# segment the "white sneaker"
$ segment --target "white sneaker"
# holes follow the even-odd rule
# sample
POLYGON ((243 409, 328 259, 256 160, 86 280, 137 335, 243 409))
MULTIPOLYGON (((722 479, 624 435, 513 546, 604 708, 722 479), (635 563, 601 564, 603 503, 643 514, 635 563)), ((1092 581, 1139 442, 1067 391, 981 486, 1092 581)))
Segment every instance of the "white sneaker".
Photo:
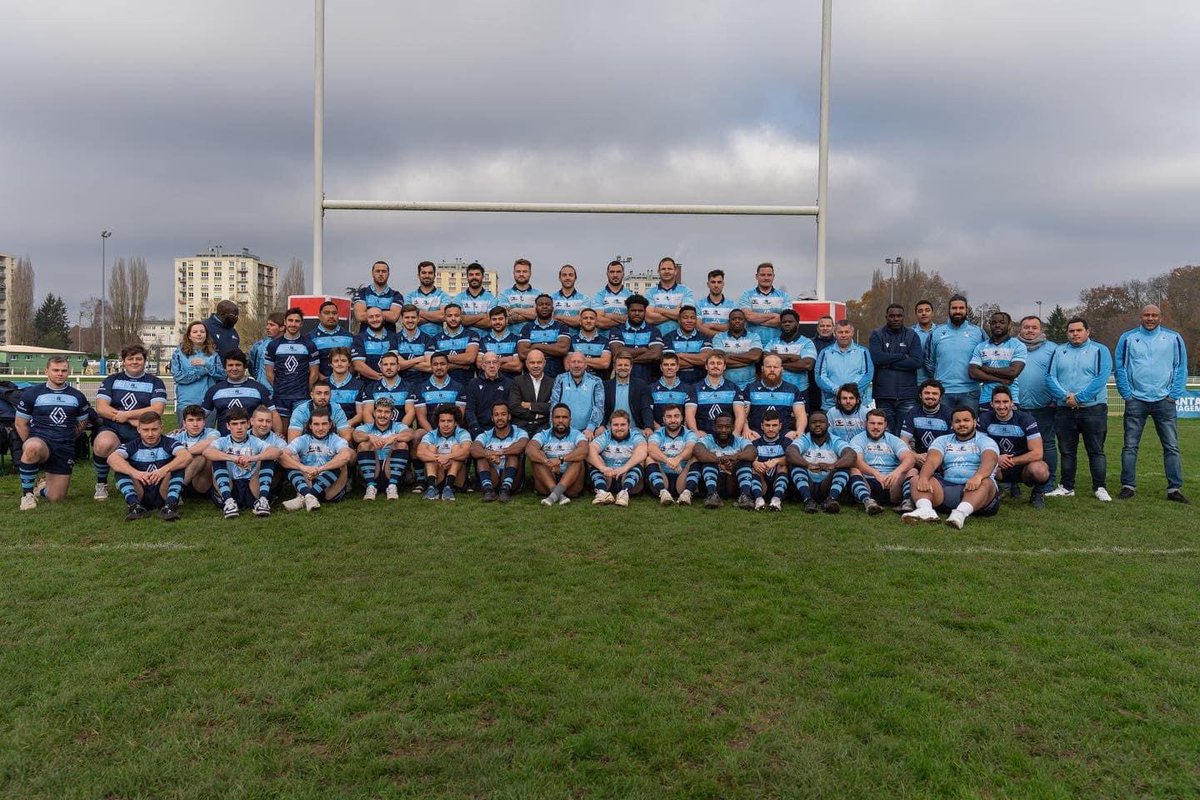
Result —
POLYGON ((627 507, 629 503, 629 495, 627 490, 622 490, 615 495, 614 504, 620 507, 627 507))
POLYGON ((305 507, 305 503, 304 496, 298 494, 296 497, 283 502, 282 507, 287 511, 292 512, 300 510, 305 507))
POLYGON ((22 495, 19 507, 21 511, 35 510, 37 507, 37 501, 34 494, 31 491, 22 495))
POLYGON ((378 490, 376 485, 373 484, 366 487, 363 497, 364 500, 376 500, 378 490))
POLYGON ((1105 487, 1100 487, 1095 490, 1094 495, 1096 499, 1102 502, 1111 502, 1113 499, 1105 487))
POLYGON ((263 517, 271 516, 271 511, 268 497, 260 496, 255 502, 253 508, 253 512, 256 516, 263 517))
POLYGON ((955 528, 961 530, 965 524, 966 516, 957 510, 953 510, 949 515, 946 521, 947 525, 955 528))
POLYGON ((754 511, 763 511, 766 506, 766 500, 762 497, 758 497, 754 503, 754 511))
POLYGON ((96 483, 93 498, 96 501, 102 502, 107 501, 109 495, 107 483, 96 483))
POLYGON ((674 500, 671 494, 668 490, 664 489, 660 491, 659 498, 660 504, 664 506, 669 506, 674 504, 674 500))
POLYGON ((558 506, 564 506, 571 503, 571 498, 564 494, 560 498, 558 502, 558 506))
POLYGON ((693 495, 690 489, 684 489, 680 494, 677 503, 681 505, 686 505, 691 506, 693 495))
POLYGON ((541 499, 540 504, 544 506, 549 507, 556 505, 558 502, 549 496, 541 499))
POLYGON ((913 511, 905 514, 900 518, 907 524, 918 524, 922 522, 928 522, 935 523, 939 521, 937 513, 931 508, 918 508, 913 511))
POLYGON ((237 502, 234 498, 231 497, 223 502, 223 514, 226 519, 231 519, 239 516, 239 510, 237 502))
POLYGON ((399 500, 399 494, 398 487, 394 484, 390 484, 386 487, 385 494, 385 498, 388 500, 399 500))
POLYGON ((774 511, 782 511, 782 500, 778 497, 773 497, 769 504, 770 509, 774 511))
POLYGON ((1072 489, 1068 489, 1061 485, 1060 485, 1049 492, 1045 493, 1044 497, 1074 497, 1076 492, 1072 489))
POLYGON ((598 490, 592 502, 595 505, 613 504, 615 498, 612 493, 605 490, 598 490))
POLYGON ((320 508, 321 504, 318 498, 315 494, 304 495, 303 503, 304 503, 305 510, 310 512, 320 508))

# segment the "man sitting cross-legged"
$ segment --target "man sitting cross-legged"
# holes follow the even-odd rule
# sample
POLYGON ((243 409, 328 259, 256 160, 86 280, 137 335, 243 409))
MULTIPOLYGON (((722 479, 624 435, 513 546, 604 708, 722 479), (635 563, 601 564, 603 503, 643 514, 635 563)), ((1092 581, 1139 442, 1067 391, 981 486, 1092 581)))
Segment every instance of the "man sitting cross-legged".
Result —
POLYGON ((855 498, 862 503, 866 512, 873 516, 883 512, 883 504, 898 506, 903 500, 910 499, 910 480, 906 477, 916 462, 916 456, 904 441, 887 430, 888 418, 882 410, 873 409, 866 414, 866 429, 852 438, 850 444, 857 456, 850 486, 855 498))
POLYGON ((511 424, 511 416, 506 400, 500 399, 493 404, 491 411, 492 427, 480 433, 472 443, 471 454, 475 461, 482 491, 482 502, 498 501, 502 503, 509 502, 513 493, 520 488, 517 482, 519 473, 523 473, 523 456, 529 437, 525 431, 511 424))
POLYGON ((373 419, 356 427, 352 435, 357 447, 358 466, 365 486, 363 500, 373 500, 377 498, 379 481, 382 477, 387 479, 385 497, 389 500, 398 500, 399 484, 409 460, 411 443, 415 434, 405 423, 395 418, 393 401, 390 397, 382 396, 373 401, 371 413, 373 419))
POLYGON ((787 461, 791 468, 792 481, 803 502, 805 513, 817 513, 818 506, 827 513, 838 513, 840 509, 839 499, 846 486, 850 476, 849 472, 856 462, 856 453, 850 445, 829 432, 828 417, 824 411, 814 410, 809 416, 809 428, 806 434, 792 443, 787 452, 787 461))
POLYGON ((184 479, 184 469, 193 457, 182 443, 163 435, 161 416, 156 410, 142 411, 137 419, 135 437, 121 443, 108 455, 108 464, 117 474, 116 485, 125 498, 128 508, 125 520, 131 521, 147 517, 151 510, 158 509, 161 519, 171 521, 179 519, 179 505, 184 479))
POLYGON ((701 478, 699 465, 693 460, 693 451, 699 439, 694 432, 684 427, 684 410, 682 404, 670 403, 661 410, 662 426, 649 437, 648 444, 648 454, 646 462, 647 480, 651 487, 657 491, 661 505, 673 505, 676 501, 683 505, 691 505, 693 494, 698 490, 701 478))
POLYGON ((456 405, 444 404, 437 407, 433 420, 434 428, 423 435, 417 448, 417 457, 424 465, 428 482, 423 498, 429 500, 455 501, 455 487, 462 488, 466 475, 466 469, 471 447, 471 436, 461 425, 461 412, 456 405))
POLYGON ((612 412, 607 429, 591 442, 588 462, 593 468, 591 475, 592 483, 596 493, 593 504, 615 504, 623 507, 628 505, 630 496, 639 493, 642 484, 643 470, 647 449, 646 440, 640 431, 632 427, 629 413, 622 409, 612 412))
POLYGON ((193 457, 185 467, 183 477, 183 496, 207 498, 213 485, 211 464, 203 455, 213 440, 219 438, 220 434, 216 429, 207 426, 205 410, 199 404, 191 404, 182 409, 182 426, 169 434, 171 438, 184 445, 193 457))
POLYGON ((302 508, 310 512, 320 508, 322 502, 336 502, 344 497, 349 481, 348 465, 356 452, 334 429, 329 410, 324 408, 313 408, 305 433, 293 440, 280 452, 279 463, 288 470, 288 478, 297 492, 297 497, 282 503, 285 510, 296 511, 302 508))
POLYGON ((533 436, 527 445, 525 453, 532 466, 535 491, 546 496, 540 501, 544 506, 567 505, 572 497, 577 497, 582 493, 589 449, 588 439, 583 433, 571 427, 571 408, 563 402, 552 407, 550 417, 551 425, 533 436))
POLYGON ((992 476, 999 462, 999 449, 995 442, 977 429, 975 410, 968 405, 953 411, 952 433, 937 438, 930 447, 926 461, 911 489, 916 508, 902 517, 906 523, 915 524, 922 521, 935 523, 939 521, 937 510, 949 511, 948 525, 961 529, 969 515, 989 516, 996 513, 1000 504, 998 488, 992 476))
MULTIPOLYGON (((268 497, 274 473, 275 462, 280 449, 250 434, 250 414, 242 407, 233 407, 228 410, 225 420, 229 433, 212 441, 204 453, 205 458, 211 463, 215 488, 219 495, 224 517, 229 519, 238 517, 240 509, 253 509, 255 516, 269 516, 271 512, 268 497)), ((267 412, 274 418, 274 412, 268 408, 267 412)))

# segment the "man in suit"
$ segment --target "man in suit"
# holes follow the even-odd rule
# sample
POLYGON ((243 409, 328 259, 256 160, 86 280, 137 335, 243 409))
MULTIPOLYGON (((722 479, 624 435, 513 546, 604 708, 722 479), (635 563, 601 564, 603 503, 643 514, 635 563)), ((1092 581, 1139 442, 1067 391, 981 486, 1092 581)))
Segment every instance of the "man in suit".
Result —
POLYGON ((466 391, 466 427, 474 438, 492 426, 492 409, 497 402, 508 402, 511 390, 511 382, 508 377, 500 373, 501 356, 493 351, 479 355, 480 373, 468 383, 466 391))
POLYGON ((532 436, 547 427, 550 408, 550 401, 554 380, 545 375, 546 355, 539 350, 530 350, 526 358, 526 371, 514 379, 509 393, 508 402, 514 423, 532 436))
POLYGON ((628 413, 632 427, 641 430, 644 436, 649 436, 653 431, 652 401, 649 385, 646 381, 632 377, 633 361, 629 354, 623 353, 614 360, 614 378, 604 382, 605 400, 605 412, 604 423, 606 427, 615 409, 623 409, 628 413))

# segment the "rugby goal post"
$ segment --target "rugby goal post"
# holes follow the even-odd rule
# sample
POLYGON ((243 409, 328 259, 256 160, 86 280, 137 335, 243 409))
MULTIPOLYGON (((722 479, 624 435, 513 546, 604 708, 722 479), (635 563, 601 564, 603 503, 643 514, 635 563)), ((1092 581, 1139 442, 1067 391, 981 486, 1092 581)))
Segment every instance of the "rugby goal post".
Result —
POLYGON ((766 216, 810 216, 816 218, 816 264, 815 287, 819 299, 824 299, 826 290, 826 257, 829 121, 829 89, 832 0, 822 0, 817 201, 814 206, 767 205, 615 204, 512 202, 436 202, 413 200, 387 201, 327 199, 324 194, 324 90, 325 0, 315 0, 314 65, 314 195, 313 218, 313 294, 323 294, 323 261, 324 215, 325 210, 352 211, 433 211, 520 213, 723 215, 766 216))

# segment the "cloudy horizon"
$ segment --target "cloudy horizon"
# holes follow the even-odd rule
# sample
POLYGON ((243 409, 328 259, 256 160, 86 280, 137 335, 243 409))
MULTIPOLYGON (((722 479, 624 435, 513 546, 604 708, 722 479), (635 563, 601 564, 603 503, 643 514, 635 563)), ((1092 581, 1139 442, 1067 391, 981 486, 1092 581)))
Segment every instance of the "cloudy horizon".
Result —
MULTIPOLYGON (((974 301, 994 301, 1018 313, 1075 302, 1082 287, 1152 276, 1198 260, 1195 215, 1200 206, 1199 88, 1186 75, 1200 73, 1200 6, 1185 3, 975 2, 877 0, 834 4, 828 294, 835 299, 858 298, 885 258, 902 255, 966 289, 974 301)), ((325 194, 332 199, 814 204, 821 2, 593 4, 453 2, 405 9, 360 0, 328 0, 325 194)), ((311 273, 312 144, 312 4, 277 1, 169 5, 127 0, 107 3, 7 4, 0 67, 11 78, 0 142, 9 191, 0 202, 0 251, 33 259, 39 300, 48 289, 63 294, 71 311, 99 290, 100 230, 112 229, 108 259, 142 255, 151 269, 150 313, 172 317, 172 261, 219 244, 233 252, 245 247, 281 267, 299 256, 311 273)), ((553 288, 557 266, 572 262, 588 292, 600 285, 606 261, 621 253, 645 270, 668 254, 687 264, 689 284, 702 287, 697 271, 719 265, 730 272, 731 289, 747 288, 754 264, 770 259, 794 294, 811 290, 814 281, 815 223, 811 218, 758 218, 326 212, 325 292, 364 282, 376 257, 393 263, 394 285, 410 289, 417 260, 477 259, 507 278, 515 256, 532 258, 538 287, 553 288)))

